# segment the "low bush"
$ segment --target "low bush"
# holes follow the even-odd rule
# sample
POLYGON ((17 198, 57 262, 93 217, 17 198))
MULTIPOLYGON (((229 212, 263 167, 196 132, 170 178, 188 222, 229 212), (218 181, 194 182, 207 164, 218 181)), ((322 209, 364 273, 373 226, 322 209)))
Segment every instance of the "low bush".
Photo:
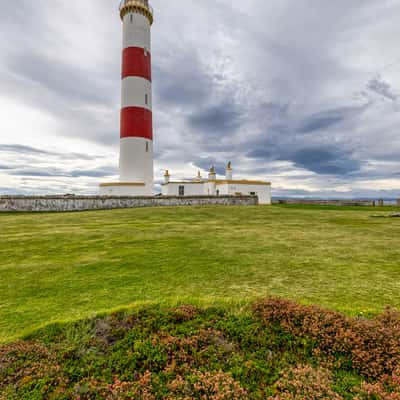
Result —
POLYGON ((328 311, 316 306, 303 306, 290 301, 270 298, 258 303, 254 307, 254 312, 266 326, 278 324, 287 332, 297 337, 303 337, 315 341, 314 354, 321 354, 325 361, 331 362, 338 368, 355 369, 365 377, 378 379, 385 374, 392 374, 400 364, 400 313, 394 310, 388 309, 382 314, 373 319, 355 318, 350 318, 336 312, 328 311))
POLYGON ((191 306, 184 306, 170 310, 162 310, 153 307, 130 313, 117 313, 104 317, 70 324, 47 327, 26 340, 0 347, 0 399, 95 400, 99 399, 168 400, 262 400, 317 400, 321 399, 344 400, 400 400, 400 316, 396 311, 388 310, 373 319, 351 318, 313 306, 305 306, 279 299, 266 299, 255 304, 253 308, 235 316, 222 309, 201 309, 191 306))
POLYGON ((277 382, 276 387, 278 393, 275 397, 270 397, 269 400, 300 400, 304 399, 311 400, 342 400, 343 398, 332 390, 333 383, 332 374, 329 370, 321 368, 316 369, 310 366, 298 366, 284 373, 281 379, 277 382))

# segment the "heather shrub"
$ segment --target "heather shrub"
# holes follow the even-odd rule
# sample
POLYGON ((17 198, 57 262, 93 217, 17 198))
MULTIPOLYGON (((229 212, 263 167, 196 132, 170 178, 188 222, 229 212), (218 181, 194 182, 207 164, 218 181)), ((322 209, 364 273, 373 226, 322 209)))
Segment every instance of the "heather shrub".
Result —
POLYGON ((33 393, 40 398, 44 393, 48 393, 49 397, 61 399, 67 385, 68 381, 63 374, 60 366, 54 353, 50 352, 45 346, 37 342, 22 342, 22 341, 4 347, 0 347, 0 398, 19 398, 24 393, 30 393, 29 398, 33 398, 33 393), (16 394, 18 388, 23 388, 18 397, 16 394))
POLYGON ((322 368, 315 369, 310 366, 297 366, 284 373, 281 379, 277 382, 276 387, 277 395, 268 399, 271 400, 325 400, 329 399, 334 400, 340 400, 344 399, 332 390, 333 381, 332 380, 331 372, 322 368))
MULTIPOLYGON (((167 400, 244 400, 248 399, 246 391, 228 374, 221 372, 203 372, 195 370, 188 370, 186 376, 178 375, 169 378, 165 384, 168 394, 164 390, 160 390, 160 376, 159 376, 148 371, 138 377, 138 381, 132 382, 121 381, 115 377, 113 384, 108 384, 104 381, 90 380, 86 379, 81 381, 75 387, 71 396, 77 400, 107 399, 108 400, 130 399, 139 400, 154 400, 158 399, 167 400)), ((167 375, 162 378, 166 379, 167 375)))
POLYGON ((0 400, 34 399, 65 400, 129 399, 138 400, 262 400, 330 399, 361 400, 400 400, 399 337, 399 314, 390 310, 371 320, 350 318, 318 307, 307 307, 281 300, 268 299, 254 306, 254 312, 231 314, 223 309, 199 309, 188 305, 169 310, 152 307, 129 313, 123 312, 69 324, 60 324, 38 332, 28 340, 0 347, 0 400))
POLYGON ((167 386, 169 390, 169 393, 165 400, 188 400, 192 399, 205 400, 244 400, 248 399, 247 392, 228 374, 221 371, 213 373, 207 372, 194 371, 185 379, 179 375, 171 382, 167 386))
POLYGON ((316 306, 303 306, 290 301, 278 299, 267 299, 254 305, 254 312, 265 325, 278 324, 286 331, 296 336, 311 338, 315 343, 315 354, 324 356, 332 366, 356 369, 363 375, 369 378, 378 378, 385 374, 391 374, 400 362, 400 314, 396 311, 388 309, 380 316, 371 320, 356 318, 350 318, 336 312, 328 311, 316 306))
POLYGON ((109 384, 105 382, 92 379, 85 379, 76 384, 72 393, 71 397, 77 400, 90 400, 94 399, 117 400, 156 400, 156 396, 153 392, 152 381, 152 375, 149 371, 137 378, 139 379, 135 382, 129 382, 121 381, 115 377, 113 383, 109 384))
POLYGON ((173 312, 173 314, 178 322, 187 321, 191 320, 192 319, 197 315, 199 311, 197 307, 190 305, 184 305, 177 307, 173 312))
POLYGON ((390 375, 384 375, 378 382, 372 383, 368 383, 364 382, 359 390, 358 389, 359 394, 355 398, 355 400, 400 400, 400 368, 398 368, 390 375))

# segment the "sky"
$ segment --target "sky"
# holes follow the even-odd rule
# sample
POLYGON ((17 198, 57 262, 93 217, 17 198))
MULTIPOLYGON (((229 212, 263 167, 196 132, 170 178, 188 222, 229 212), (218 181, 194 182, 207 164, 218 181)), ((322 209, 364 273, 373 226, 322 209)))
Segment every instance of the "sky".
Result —
MULTIPOLYGON (((271 181, 274 197, 293 196, 329 198, 373 197, 400 197, 400 26, 400 2, 396 0, 252 0, 152 0, 155 16, 152 29, 153 105, 156 191, 160 189, 164 169, 169 169, 174 180, 190 178, 200 169, 204 176, 211 165, 215 165, 219 176, 223 176, 226 163, 232 161, 235 177, 271 181)), ((122 36, 117 0, 1 0, 0 20, 0 194, 96 194, 99 183, 118 180, 120 75, 122 36)))

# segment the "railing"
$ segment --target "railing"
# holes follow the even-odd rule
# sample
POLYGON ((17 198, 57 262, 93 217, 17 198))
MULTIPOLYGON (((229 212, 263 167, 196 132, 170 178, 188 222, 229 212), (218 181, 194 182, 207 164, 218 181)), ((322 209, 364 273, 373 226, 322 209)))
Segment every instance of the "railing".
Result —
POLYGON ((148 9, 151 13, 153 16, 153 9, 150 5, 148 0, 122 0, 120 3, 120 8, 119 6, 120 11, 125 7, 130 6, 134 6, 136 5, 143 6, 148 9))

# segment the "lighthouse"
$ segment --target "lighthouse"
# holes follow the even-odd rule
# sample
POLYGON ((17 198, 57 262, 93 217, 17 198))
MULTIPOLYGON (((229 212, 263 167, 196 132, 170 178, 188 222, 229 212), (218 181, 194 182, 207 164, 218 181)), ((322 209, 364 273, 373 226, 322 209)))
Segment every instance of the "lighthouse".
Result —
POLYGON ((153 138, 152 115, 152 85, 151 62, 151 26, 153 22, 153 11, 148 0, 122 0, 119 9, 123 27, 121 103, 120 120, 120 159, 119 163, 120 181, 116 183, 104 183, 100 185, 100 194, 105 195, 128 196, 153 196, 154 175, 153 168, 153 138))

